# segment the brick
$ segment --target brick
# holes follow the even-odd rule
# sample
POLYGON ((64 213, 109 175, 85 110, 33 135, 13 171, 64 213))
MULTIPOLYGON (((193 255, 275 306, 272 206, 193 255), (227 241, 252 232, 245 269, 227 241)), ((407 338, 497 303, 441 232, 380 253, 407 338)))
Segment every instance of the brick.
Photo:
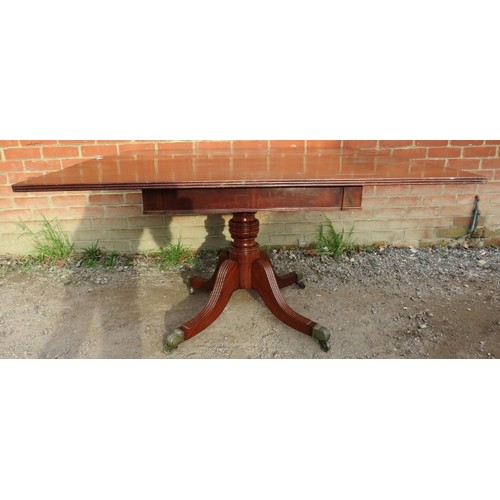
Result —
POLYGON ((299 152, 304 151, 305 147, 305 141, 301 140, 270 140, 270 146, 271 150, 276 149, 289 149, 293 151, 299 152))
POLYGON ((156 145, 153 143, 133 143, 131 144, 120 144, 119 147, 119 153, 121 154, 134 151, 140 151, 155 152, 156 150, 156 145))
POLYGON ((59 144, 64 145, 80 145, 85 144, 89 145, 93 145, 97 142, 94 140, 58 140, 59 144))
POLYGON ((449 228, 443 228, 438 230, 436 235, 440 238, 453 238, 451 239, 460 238, 466 236, 466 235, 468 231, 467 227, 453 227, 449 228))
POLYGON ((495 156, 498 149, 494 146, 472 146, 468 147, 463 147, 463 157, 476 157, 495 156))
POLYGON ((72 217, 82 218, 87 217, 92 217, 99 218, 104 217, 105 213, 105 207, 90 206, 92 207, 86 206, 82 206, 78 207, 70 206, 69 209, 69 216, 72 217))
POLYGON ((456 203, 456 195, 442 195, 440 196, 422 196, 422 206, 435 206, 452 205, 456 203))
POLYGON ((402 158, 425 158, 428 151, 424 148, 402 148, 400 149, 393 149, 393 157, 402 158))
POLYGON ((50 203, 50 198, 47 196, 33 196, 30 195, 26 196, 16 196, 14 199, 14 204, 16 207, 23 208, 44 207, 48 207, 50 203))
POLYGON ((377 220, 391 219, 395 218, 400 219, 407 217, 408 213, 408 209, 405 207, 397 207, 395 208, 378 208, 375 214, 374 213, 374 218, 377 220))
POLYGON ((450 143, 453 146, 464 146, 479 145, 483 145, 484 141, 482 140, 451 140, 450 143))
MULTIPOLYGON (((397 185, 375 186, 375 192, 376 196, 383 196, 385 197, 393 195, 397 195, 408 194, 410 189, 410 185, 401 185, 395 184, 397 185)), ((364 199, 370 196, 365 192, 363 192, 364 199)))
POLYGON ((487 145, 500 145, 500 140, 486 140, 485 143, 487 145))
POLYGON ((108 229, 108 238, 112 240, 120 240, 124 239, 129 240, 139 240, 143 233, 142 227, 137 229, 108 229))
POLYGON ((146 215, 138 217, 130 217, 127 219, 128 223, 128 227, 164 227, 166 230, 167 226, 164 216, 160 215, 146 215))
POLYGON ((53 205, 56 207, 65 206, 87 206, 87 195, 79 194, 69 194, 67 195, 54 195, 51 197, 53 205))
POLYGON ((439 195, 443 193, 443 186, 438 184, 436 185, 413 185, 409 186, 409 193, 412 194, 428 195, 431 194, 435 195, 439 195))
POLYGON ((456 158, 461 157, 462 149, 457 147, 432 147, 428 149, 428 158, 456 158))
POLYGON ((447 140, 415 140, 415 146, 435 147, 446 146, 448 145, 449 141, 447 140))
MULTIPOLYGON (((10 197, 14 195, 14 194, 10 185, 6 184, 0 184, 0 197, 10 197)), ((0 176, 0 180, 1 178, 3 176, 0 176)))
POLYGON ((481 161, 481 167, 484 169, 500 169, 500 158, 483 158, 481 161))
POLYGON ((62 165, 60 159, 55 159, 51 160, 28 160, 24 161, 24 170, 28 172, 36 172, 45 173, 49 171, 53 171, 61 169, 62 165))
POLYGON ((475 199, 475 195, 470 193, 466 194, 460 194, 456 195, 456 204, 459 205, 469 205, 473 207, 475 199))
POLYGON ((341 150, 342 146, 342 140, 307 140, 307 147, 308 151, 314 150, 314 149, 341 150))
POLYGON ((93 157, 101 155, 103 156, 116 155, 117 153, 117 146, 113 145, 98 145, 94 146, 80 146, 82 152, 82 156, 89 157, 93 157))
POLYGON ((23 140, 19 141, 21 146, 40 146, 53 144, 57 144, 58 141, 54 140, 23 140))
POLYGON ((408 218, 425 219, 435 217, 442 215, 447 215, 442 213, 440 206, 423 206, 419 207, 408 207, 406 210, 408 218))
POLYGON ((66 219, 63 221, 61 221, 65 231, 74 233, 72 237, 78 237, 79 232, 85 230, 92 229, 92 220, 89 218, 79 218, 77 219, 66 219))
POLYGON ((112 206, 106 207, 106 217, 125 217, 138 216, 142 214, 142 207, 138 206, 122 205, 124 206, 112 206))
POLYGON ((370 240, 375 242, 386 243, 393 243, 394 241, 401 240, 405 237, 405 231, 402 230, 398 231, 391 231, 375 230, 370 232, 370 240))
POLYGON ((378 141, 376 140, 343 140, 342 143, 344 149, 348 149, 355 150, 359 149, 376 148, 377 146, 378 141))
POLYGON ((67 218, 69 214, 69 208, 65 207, 50 208, 46 206, 45 207, 35 208, 32 209, 32 217, 35 219, 45 217, 50 220, 57 218, 57 219, 62 220, 67 218))
MULTIPOLYGON (((125 229, 129 227, 127 218, 106 218, 104 214, 97 217, 92 220, 92 227, 95 229, 109 229, 111 228, 116 229, 121 228, 125 229)), ((92 210, 100 210, 105 211, 105 207, 91 207, 89 214, 92 218, 92 210)))
POLYGON ((379 144, 381 148, 394 148, 412 146, 413 144, 413 140, 380 140, 379 144))
POLYGON ((124 199, 124 194, 120 193, 114 193, 112 194, 89 194, 88 201, 89 205, 123 205, 125 200, 124 199))
POLYGON ((17 222, 19 219, 24 220, 31 218, 31 210, 23 208, 16 208, 12 209, 2 210, 2 221, 12 221, 17 222))
POLYGON ((0 196, 0 209, 13 208, 13 198, 11 197, 0 196))
POLYGON ((0 147, 19 146, 19 141, 17 140, 0 140, 0 147))
POLYGON ((74 146, 53 146, 49 147, 42 147, 42 154, 44 158, 53 158, 72 157, 76 157, 80 156, 78 147, 74 146))
POLYGON ((133 192, 129 193, 125 193, 125 204, 142 204, 142 193, 136 193, 133 192))
POLYGON ((237 140, 233 142, 233 151, 248 150, 267 150, 269 141, 265 140, 237 140))
POLYGON ((28 159, 41 158, 41 153, 40 148, 31 148, 24 147, 20 148, 5 148, 4 153, 6 159, 28 159))
POLYGON ((100 247, 102 242, 108 239, 108 230, 97 230, 93 229, 77 228, 76 232, 71 236, 75 242, 88 242, 95 243, 96 241, 100 241, 100 247))
POLYGON ((480 160, 471 158, 450 158, 447 162, 447 167, 460 170, 465 169, 479 169, 480 165, 480 160))
POLYGON ((230 141, 199 141, 194 145, 198 151, 213 151, 215 150, 230 151, 231 147, 230 141))
POLYGON ((450 184, 442 186, 443 190, 443 194, 454 194, 467 193, 471 193, 475 194, 477 191, 477 186, 476 186, 469 184, 450 184))
POLYGON ((472 206, 470 207, 471 208, 463 206, 452 205, 448 206, 442 206, 436 207, 439 209, 440 215, 445 216, 463 216, 468 215, 472 213, 472 206))
POLYGON ((167 151, 176 152, 194 152, 194 141, 176 141, 178 142, 157 143, 158 151, 162 151, 167 152, 167 151))
POLYGON ((25 173, 19 172, 9 172, 7 176, 7 180, 6 181, 1 178, 6 176, 0 176, 0 184, 6 184, 11 185, 28 179, 29 178, 35 177, 35 175, 26 175, 25 173))
POLYGON ((395 207, 402 206, 404 207, 409 206, 421 206, 422 196, 388 196, 386 197, 379 197, 365 198, 365 205, 368 209, 369 207, 390 206, 395 207))

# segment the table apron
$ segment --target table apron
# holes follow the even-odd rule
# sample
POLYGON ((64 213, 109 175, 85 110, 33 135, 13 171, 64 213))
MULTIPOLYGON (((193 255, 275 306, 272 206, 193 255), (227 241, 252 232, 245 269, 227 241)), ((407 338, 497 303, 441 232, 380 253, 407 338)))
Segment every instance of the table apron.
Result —
POLYGON ((225 214, 243 212, 317 210, 361 208, 362 196, 362 186, 331 187, 320 186, 316 187, 254 187, 218 188, 146 189, 142 190, 144 213, 196 214, 205 213, 221 213, 225 214))

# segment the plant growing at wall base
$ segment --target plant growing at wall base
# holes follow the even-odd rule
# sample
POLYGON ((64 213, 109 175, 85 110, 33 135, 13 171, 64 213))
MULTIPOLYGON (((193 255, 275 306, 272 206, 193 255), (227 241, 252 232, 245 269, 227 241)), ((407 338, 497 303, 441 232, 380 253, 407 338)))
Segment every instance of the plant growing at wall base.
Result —
POLYGON ((160 264, 161 267, 172 267, 178 265, 187 264, 191 265, 194 264, 195 260, 192 250, 188 247, 182 244, 180 240, 178 240, 177 243, 171 243, 164 247, 161 247, 159 252, 160 264))
POLYGON ((49 221, 44 215, 41 229, 34 231, 27 226, 21 219, 18 224, 23 231, 21 236, 28 236, 33 239, 34 249, 32 256, 36 261, 41 262, 54 263, 58 261, 67 259, 72 253, 74 248, 74 244, 70 242, 69 237, 64 233, 60 224, 56 219, 49 221))
POLYGON ((103 253, 99 247, 97 241, 89 246, 82 250, 82 262, 85 266, 90 267, 95 267, 99 262, 103 255, 103 253))
POLYGON ((337 231, 333 225, 332 221, 327 218, 326 223, 320 225, 318 233, 318 238, 316 242, 316 249, 319 253, 329 255, 336 259, 340 258, 343 254, 348 253, 353 251, 355 246, 352 236, 354 229, 353 227, 346 233, 344 229, 337 231))

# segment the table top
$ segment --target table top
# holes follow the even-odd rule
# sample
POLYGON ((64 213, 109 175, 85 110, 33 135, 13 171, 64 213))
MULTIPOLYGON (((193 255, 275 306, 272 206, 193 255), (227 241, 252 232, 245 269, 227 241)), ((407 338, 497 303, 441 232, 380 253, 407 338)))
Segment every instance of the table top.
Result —
POLYGON ((205 188, 331 186, 359 186, 370 185, 415 184, 486 183, 486 178, 468 172, 449 169, 430 161, 399 158, 374 154, 370 155, 353 152, 348 154, 330 150, 314 150, 309 152, 284 150, 251 150, 238 152, 222 151, 212 151, 202 154, 195 154, 191 152, 155 153, 138 152, 115 156, 99 157, 81 162, 65 168, 12 185, 14 191, 111 190, 205 188))

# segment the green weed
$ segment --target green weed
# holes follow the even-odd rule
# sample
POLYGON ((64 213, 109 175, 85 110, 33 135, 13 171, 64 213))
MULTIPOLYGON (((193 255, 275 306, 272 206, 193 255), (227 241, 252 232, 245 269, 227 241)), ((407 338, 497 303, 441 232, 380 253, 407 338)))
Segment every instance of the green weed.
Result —
POLYGON ((98 245, 98 241, 90 246, 82 250, 82 264, 88 267, 95 267, 99 262, 103 254, 101 250, 98 245))
POLYGON ((316 242, 316 249, 319 253, 329 255, 337 259, 346 253, 351 253, 356 248, 352 236, 354 228, 351 228, 347 234, 344 230, 338 231, 334 228, 332 221, 327 218, 326 223, 319 226, 318 238, 316 242))
POLYGON ((18 224, 23 231, 21 236, 28 236, 33 239, 34 253, 30 256, 38 262, 47 263, 54 263, 68 258, 72 253, 74 248, 74 244, 70 242, 69 238, 63 231, 59 222, 55 219, 49 222, 44 215, 41 230, 34 231, 27 226, 21 219, 18 224))
POLYGON ((159 253, 160 267, 173 267, 178 265, 185 264, 193 265, 195 261, 195 258, 192 250, 188 247, 182 244, 180 240, 176 243, 170 243, 165 247, 161 247, 159 253))

